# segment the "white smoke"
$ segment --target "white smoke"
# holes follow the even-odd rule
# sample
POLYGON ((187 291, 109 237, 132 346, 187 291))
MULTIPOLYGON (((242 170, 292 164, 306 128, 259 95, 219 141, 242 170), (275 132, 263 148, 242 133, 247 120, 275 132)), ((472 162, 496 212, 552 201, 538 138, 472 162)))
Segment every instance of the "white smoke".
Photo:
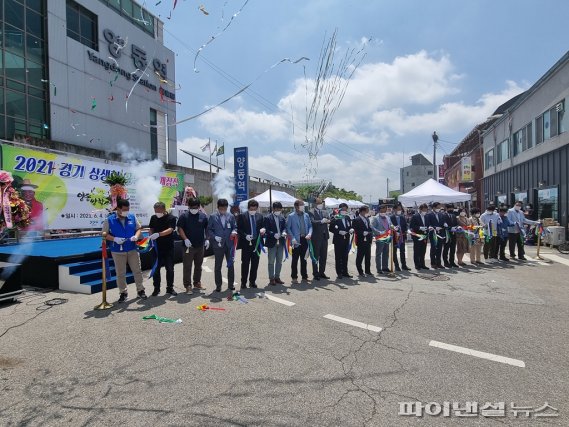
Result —
POLYGON ((216 175, 211 184, 212 186, 214 196, 218 199, 226 199, 231 202, 234 194, 234 182, 233 178, 227 170, 220 170, 216 175))
POLYGON ((160 177, 163 166, 162 161, 158 159, 152 160, 144 160, 148 156, 140 150, 129 146, 125 142, 121 142, 117 145, 117 149, 123 161, 127 162, 129 166, 127 171, 130 175, 132 179, 131 185, 134 189, 136 194, 136 200, 140 207, 140 210, 144 212, 152 212, 155 204, 159 199, 162 188, 160 181, 160 177))
MULTIPOLYGON (((6 263, 20 265, 24 263, 24 262, 31 253, 33 248, 34 242, 32 241, 24 241, 18 245, 18 252, 11 254, 6 263)), ((6 280, 16 271, 17 267, 5 267, 2 272, 0 276, 0 290, 4 284, 3 282, 6 280)))

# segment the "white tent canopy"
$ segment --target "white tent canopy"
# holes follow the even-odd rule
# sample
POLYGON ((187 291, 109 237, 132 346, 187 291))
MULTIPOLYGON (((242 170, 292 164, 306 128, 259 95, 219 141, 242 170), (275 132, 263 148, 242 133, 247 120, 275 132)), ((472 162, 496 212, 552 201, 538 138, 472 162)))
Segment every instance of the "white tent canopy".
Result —
POLYGON ((365 204, 359 201, 355 200, 349 200, 348 202, 348 206, 351 208, 358 208, 364 206, 365 204))
POLYGON ((328 208, 337 208, 340 202, 336 199, 331 197, 326 197, 328 198, 324 199, 325 207, 328 208))
POLYGON ((408 207, 417 204, 438 202, 443 203, 463 202, 471 200, 471 195, 453 190, 446 186, 437 182, 433 179, 430 179, 412 190, 398 197, 398 201, 403 205, 408 207))
POLYGON ((240 202, 240 209, 247 209, 247 205, 250 200, 256 200, 259 204, 260 207, 269 208, 272 201, 273 202, 279 202, 285 207, 293 207, 294 203, 297 199, 287 193, 280 191, 272 190, 272 200, 270 194, 271 190, 268 190, 263 193, 250 199, 240 202))

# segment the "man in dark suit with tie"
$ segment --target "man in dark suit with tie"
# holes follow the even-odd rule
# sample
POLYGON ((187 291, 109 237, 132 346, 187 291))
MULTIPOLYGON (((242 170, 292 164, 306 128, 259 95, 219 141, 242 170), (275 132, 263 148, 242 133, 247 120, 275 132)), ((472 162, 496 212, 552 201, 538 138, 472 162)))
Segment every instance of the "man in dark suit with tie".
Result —
POLYGON ((259 259, 260 258, 256 251, 258 250, 257 243, 259 235, 263 236, 265 233, 263 226, 263 216, 257 212, 259 206, 257 201, 253 199, 248 201, 248 212, 239 215, 237 219, 237 226, 239 238, 238 243, 238 249, 241 249, 241 289, 247 288, 247 280, 251 288, 257 288, 256 282, 259 259))
POLYGON ((441 209, 441 203, 435 201, 432 206, 433 210, 427 216, 427 223, 429 230, 431 249, 430 248, 431 267, 437 269, 444 269, 441 260, 441 254, 445 236, 443 236, 445 219, 444 218, 445 214, 441 209))
POLYGON ((313 274, 314 280, 329 279, 329 278, 325 273, 327 258, 329 234, 328 225, 330 222, 330 218, 328 213, 324 208, 323 202, 320 198, 316 198, 316 207, 309 214, 313 228, 312 241, 314 251, 314 255, 319 262, 312 262, 313 268, 313 274))
POLYGON ((444 243, 442 257, 445 267, 458 267, 458 265, 454 262, 455 258, 456 246, 456 233, 450 230, 454 227, 458 227, 458 221, 457 217, 454 212, 454 206, 451 204, 446 204, 446 214, 443 214, 445 231, 448 231, 448 233, 444 233, 449 237, 444 243))
POLYGON ((340 203, 339 208, 340 212, 338 217, 334 218, 331 222, 328 230, 333 233, 333 240, 335 256, 335 266, 338 279, 343 277, 350 278, 354 277, 348 273, 348 257, 350 249, 350 238, 354 231, 351 224, 351 219, 349 218, 348 205, 345 203, 340 203))
POLYGON ((402 205, 398 204, 395 208, 394 213, 391 217, 391 222, 394 227, 393 252, 394 263, 396 271, 401 271, 401 269, 408 271, 410 270, 406 263, 406 244, 408 228, 407 220, 404 215, 402 205), (399 259, 397 253, 399 252, 399 259), (401 266, 400 265, 399 260, 400 258, 401 266))
POLYGON ((366 275, 373 276, 371 269, 371 246, 373 238, 373 235, 369 219, 369 206, 362 206, 359 210, 359 214, 352 222, 352 226, 354 230, 356 237, 357 252, 356 259, 356 265, 359 275, 363 277, 366 275), (362 262, 365 258, 365 275, 362 266, 362 262))
POLYGON ((273 202, 272 208, 272 212, 264 218, 264 226, 266 230, 265 236, 265 243, 268 253, 268 264, 269 284, 272 286, 285 283, 280 279, 280 274, 282 265, 284 252, 286 249, 286 222, 282 212, 282 204, 279 202, 273 202))
POLYGON ((412 235, 414 254, 413 253, 415 269, 420 270, 430 270, 425 264, 425 259, 427 244, 427 239, 428 225, 426 216, 427 216, 428 207, 425 203, 419 206, 419 212, 413 215, 410 221, 409 228, 416 235, 412 235))

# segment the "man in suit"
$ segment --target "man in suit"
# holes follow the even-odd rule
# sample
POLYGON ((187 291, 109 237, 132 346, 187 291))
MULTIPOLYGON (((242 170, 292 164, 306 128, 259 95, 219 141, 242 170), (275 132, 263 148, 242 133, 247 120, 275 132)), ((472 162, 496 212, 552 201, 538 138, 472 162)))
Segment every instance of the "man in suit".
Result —
POLYGON ((213 213, 209 218, 207 227, 208 237, 213 250, 215 262, 214 271, 216 292, 220 292, 222 285, 222 274, 221 269, 224 258, 226 259, 228 271, 228 290, 234 290, 234 240, 237 239, 237 224, 234 216, 228 213, 228 209, 229 205, 227 199, 219 199, 217 202, 217 212, 213 213))
POLYGON ((313 230, 309 215, 305 211, 304 201, 300 200, 296 200, 294 204, 295 210, 287 217, 286 231, 290 238, 293 249, 292 253, 291 272, 291 276, 293 283, 298 281, 298 261, 300 258, 301 268, 301 276, 304 281, 308 280, 306 253, 308 249, 308 243, 311 239, 313 230))
POLYGON ((413 243, 413 249, 414 265, 416 270, 430 270, 425 264, 425 259, 427 244, 427 240, 428 224, 426 216, 427 216, 428 206, 425 204, 421 204, 419 208, 419 212, 412 216, 409 225, 410 231, 417 235, 412 235, 413 243))
POLYGON ((354 277, 348 273, 348 257, 350 249, 350 235, 354 233, 354 229, 352 228, 351 219, 349 218, 348 205, 342 202, 339 206, 339 215, 330 222, 329 231, 333 233, 333 241, 335 256, 335 266, 338 279, 342 279, 342 277, 350 278, 354 277))
POLYGON ((328 225, 330 222, 330 218, 328 213, 324 208, 323 202, 320 198, 316 198, 316 207, 309 214, 313 228, 312 241, 314 252, 314 256, 317 258, 317 262, 312 261, 313 269, 313 274, 314 280, 329 279, 329 278, 325 273, 327 258, 329 234, 328 225))
POLYGON ((445 236, 443 235, 445 219, 444 218, 445 213, 441 212, 441 203, 435 201, 432 206, 433 208, 432 212, 427 215, 427 224, 429 228, 431 249, 430 248, 431 267, 437 269, 444 269, 441 260, 441 254, 445 236))
POLYGON ((403 213, 403 209, 401 204, 398 204, 395 209, 393 214, 390 218, 394 228, 393 251, 394 262, 396 271, 401 271, 401 269, 408 271, 410 270, 406 263, 406 244, 408 228, 407 221, 403 213), (398 257, 397 252, 399 252, 399 258, 398 257), (400 266, 399 259, 401 263, 401 268, 400 266))
POLYGON ((373 276, 371 269, 371 247, 373 235, 369 218, 369 206, 362 206, 359 210, 359 214, 352 222, 352 226, 354 230, 356 237, 357 252, 356 259, 356 265, 359 276, 365 277, 366 275, 373 276), (362 267, 362 262, 365 258, 365 275, 362 267))
POLYGON ((274 202, 272 206, 272 213, 264 217, 264 226, 266 230, 265 239, 265 245, 268 251, 268 270, 270 285, 274 286, 277 284, 285 284, 280 278, 280 275, 283 259, 284 250, 286 250, 286 221, 282 214, 282 204, 279 202, 274 202))
MULTIPOLYGON (((392 242, 384 242, 376 239, 376 265, 377 273, 381 274, 390 272, 389 267, 389 246, 392 242)), ((387 205, 381 205, 379 208, 379 213, 371 221, 371 226, 375 236, 379 236, 384 234, 391 229, 391 223, 390 218, 387 214, 387 205)))
POLYGON ((263 216, 258 211, 259 203, 253 199, 248 201, 248 211, 238 216, 237 221, 237 227, 239 238, 238 245, 238 249, 241 249, 241 289, 247 288, 247 280, 251 288, 257 288, 256 281, 260 255, 256 254, 258 249, 257 242, 260 236, 264 236, 265 232, 263 225, 263 216))
POLYGON ((456 249, 456 233, 451 231, 452 228, 458 226, 458 220, 455 214, 454 210, 454 206, 451 204, 446 204, 446 214, 443 214, 445 230, 449 232, 446 235, 450 237, 444 241, 444 245, 443 250, 442 257, 444 264, 444 266, 448 268, 453 267, 458 268, 458 265, 454 262, 456 249))

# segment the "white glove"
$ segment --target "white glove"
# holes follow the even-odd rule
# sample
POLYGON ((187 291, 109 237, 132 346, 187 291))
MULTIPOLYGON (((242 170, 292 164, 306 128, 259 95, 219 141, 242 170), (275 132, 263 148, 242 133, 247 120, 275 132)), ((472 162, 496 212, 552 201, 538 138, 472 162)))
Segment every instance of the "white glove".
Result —
POLYGON ((439 231, 443 228, 440 227, 436 227, 436 231, 439 231))
POLYGON ((305 236, 306 240, 310 240, 311 238, 311 234, 309 234, 305 236))
POLYGON ((324 217, 321 221, 322 224, 326 224, 327 223, 327 219, 325 218, 324 217))
POLYGON ((204 244, 205 250, 208 250, 210 245, 210 241, 209 240, 205 240, 204 244))
POLYGON ((350 228, 349 231, 350 234, 353 234, 354 233, 354 229, 352 228, 350 228))
POLYGON ((135 242, 139 239, 135 236, 132 236, 129 240, 132 242, 135 242))
POLYGON ((427 227, 423 227, 425 226, 418 228, 422 231, 427 231, 427 227))
POLYGON ((186 247, 189 248, 192 246, 192 245, 189 239, 185 239, 184 242, 186 247))
POLYGON ((124 238, 118 237, 114 237, 113 239, 114 243, 121 245, 127 240, 124 238))
POLYGON ((159 236, 159 233, 153 233, 153 234, 148 237, 152 240, 156 240, 159 236))
POLYGON ((368 235, 370 233, 368 231, 364 231, 363 234, 364 237, 368 235))
POLYGON ((223 242, 222 241, 222 237, 219 236, 215 236, 215 241, 219 243, 223 242))
POLYGON ((339 234, 343 236, 347 234, 347 232, 343 230, 341 230, 340 229, 339 234))
POLYGON ((278 240, 280 239, 280 235, 277 233, 275 233, 274 236, 275 239, 278 240))
POLYGON ((251 235, 246 235, 246 240, 251 241, 253 240, 253 236, 251 235))
POLYGON ((446 223, 444 223, 444 227, 448 227, 448 224, 446 223))
POLYGON ((298 246, 298 242, 293 238, 291 243, 293 247, 297 247, 298 246))
POLYGON ((265 228, 261 228, 263 229, 260 229, 260 234, 263 235, 266 233, 266 229, 265 228))
POLYGON ((234 230, 234 232, 233 230, 231 234, 233 235, 237 235, 238 234, 237 231, 234 230))
POLYGON ((282 233, 282 237, 285 238, 287 237, 287 233, 283 231, 282 233))

